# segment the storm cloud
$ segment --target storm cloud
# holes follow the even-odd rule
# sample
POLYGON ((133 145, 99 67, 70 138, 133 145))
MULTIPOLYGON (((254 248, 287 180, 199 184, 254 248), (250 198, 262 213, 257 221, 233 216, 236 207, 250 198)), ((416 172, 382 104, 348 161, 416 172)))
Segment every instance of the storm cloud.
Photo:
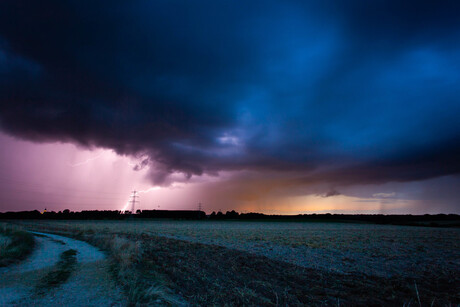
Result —
POLYGON ((37 142, 72 142, 83 146, 113 149, 119 154, 139 157, 141 161, 137 168, 150 167, 150 178, 156 184, 169 184, 176 173, 184 174, 184 180, 205 174, 216 176, 221 172, 246 171, 260 174, 280 174, 282 185, 291 186, 327 183, 326 196, 338 186, 384 183, 394 181, 408 182, 460 174, 460 46, 457 41, 460 36, 460 2, 454 1, 261 1, 14 1, 0 2, 0 124, 2 130, 16 137, 37 142))

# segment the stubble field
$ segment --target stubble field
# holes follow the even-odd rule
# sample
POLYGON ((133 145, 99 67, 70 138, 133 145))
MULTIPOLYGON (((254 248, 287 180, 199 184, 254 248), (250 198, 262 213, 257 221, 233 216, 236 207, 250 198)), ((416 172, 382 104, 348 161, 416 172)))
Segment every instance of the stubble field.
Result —
POLYGON ((24 228, 61 234, 85 240, 107 251, 113 259, 114 277, 124 288, 130 302, 145 304, 186 305, 287 305, 401 305, 405 304, 442 306, 460 303, 460 229, 341 223, 208 221, 133 220, 118 221, 36 221, 19 223, 24 228))

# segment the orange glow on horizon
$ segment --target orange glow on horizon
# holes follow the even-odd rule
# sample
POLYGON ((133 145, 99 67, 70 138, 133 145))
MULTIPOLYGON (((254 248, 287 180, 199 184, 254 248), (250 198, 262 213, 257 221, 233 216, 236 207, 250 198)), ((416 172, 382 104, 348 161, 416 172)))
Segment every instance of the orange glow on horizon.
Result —
POLYGON ((410 201, 395 199, 388 199, 362 198, 339 195, 331 197, 324 197, 313 195, 301 196, 287 197, 283 199, 253 202, 246 202, 239 207, 239 212, 259 212, 269 214, 295 215, 300 214, 325 213, 348 213, 352 214, 369 213, 377 214, 400 213, 404 212, 412 205, 410 201))

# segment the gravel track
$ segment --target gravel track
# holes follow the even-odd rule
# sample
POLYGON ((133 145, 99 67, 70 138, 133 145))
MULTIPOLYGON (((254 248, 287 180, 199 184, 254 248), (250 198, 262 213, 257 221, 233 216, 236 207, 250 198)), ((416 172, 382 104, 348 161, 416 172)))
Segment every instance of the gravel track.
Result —
POLYGON ((125 305, 122 297, 121 290, 117 288, 109 277, 108 264, 104 253, 85 242, 80 241, 57 235, 37 232, 31 232, 36 234, 36 248, 28 258, 20 263, 0 269, 0 306, 47 306, 54 305, 77 306, 121 306, 125 305), (60 253, 70 249, 77 250, 77 267, 67 282, 55 289, 51 289, 43 296, 34 295, 34 289, 39 280, 59 261, 60 253))

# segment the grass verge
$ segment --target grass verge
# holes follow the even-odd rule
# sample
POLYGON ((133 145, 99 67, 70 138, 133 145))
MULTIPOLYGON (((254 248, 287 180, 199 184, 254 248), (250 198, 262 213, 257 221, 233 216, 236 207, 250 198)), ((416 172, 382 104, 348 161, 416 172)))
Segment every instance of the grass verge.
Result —
POLYGON ((0 244, 0 268, 24 259, 31 253, 35 245, 35 241, 33 235, 28 232, 24 231, 11 227, 2 227, 0 230, 0 237, 1 235, 0 244))
POLYGON ((40 295, 45 294, 49 289, 54 288, 60 285, 66 281, 70 276, 74 270, 77 262, 76 257, 77 251, 73 249, 69 249, 61 254, 59 262, 55 266, 54 268, 41 279, 36 287, 36 293, 40 295))
POLYGON ((123 288, 128 300, 129 305, 135 306, 140 305, 171 306, 186 306, 185 301, 173 293, 169 286, 165 284, 164 278, 155 272, 143 271, 143 259, 144 253, 143 244, 140 240, 128 238, 117 235, 111 235, 95 234, 91 232, 86 233, 84 232, 78 234, 77 238, 84 240, 107 251, 110 255, 112 272, 115 278, 123 288))

